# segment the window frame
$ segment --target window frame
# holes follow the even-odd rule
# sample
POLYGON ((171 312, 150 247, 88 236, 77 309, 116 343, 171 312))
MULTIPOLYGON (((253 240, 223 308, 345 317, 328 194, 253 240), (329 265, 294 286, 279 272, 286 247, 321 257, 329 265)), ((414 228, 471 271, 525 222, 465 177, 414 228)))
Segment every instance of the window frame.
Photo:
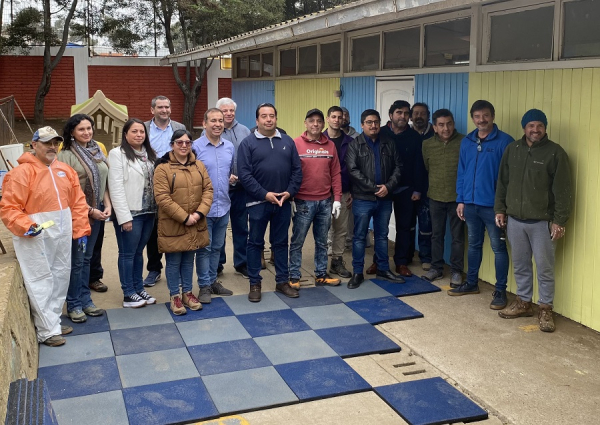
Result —
POLYGON ((340 77, 343 72, 343 54, 342 54, 344 47, 342 34, 337 34, 325 37, 318 37, 301 41, 276 46, 275 53, 277 64, 277 68, 276 79, 289 79, 293 78, 297 79, 302 78, 331 78, 340 77), (321 73, 321 45, 333 43, 334 42, 340 42, 340 69, 336 72, 333 71, 329 72, 321 73), (300 74, 298 73, 299 67, 299 49, 304 47, 315 46, 316 44, 317 48, 316 67, 317 73, 300 74), (279 53, 283 50, 289 50, 294 48, 296 51, 296 71, 294 75, 280 75, 280 58, 279 53))
POLYGON ((263 72, 264 63, 263 59, 263 55, 271 53, 271 54, 275 55, 275 46, 270 48, 251 50, 234 53, 232 55, 232 79, 238 81, 274 80, 276 73, 277 67, 275 58, 273 61, 273 76, 265 76, 263 72), (254 55, 260 55, 260 77, 250 77, 250 56, 254 55), (248 60, 248 74, 244 77, 237 77, 237 59, 240 57, 246 57, 248 60))

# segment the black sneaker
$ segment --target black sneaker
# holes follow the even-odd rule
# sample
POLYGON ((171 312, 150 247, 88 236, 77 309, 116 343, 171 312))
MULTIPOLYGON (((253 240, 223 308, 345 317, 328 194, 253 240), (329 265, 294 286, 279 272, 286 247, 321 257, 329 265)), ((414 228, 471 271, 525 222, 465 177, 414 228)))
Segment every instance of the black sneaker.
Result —
POLYGON ((497 290, 493 292, 493 299, 490 305, 490 309, 496 310, 500 310, 504 309, 507 305, 507 298, 506 291, 499 291, 497 290))
POLYGON ((243 278, 248 279, 250 279, 249 278, 246 265, 242 265, 242 266, 235 267, 235 274, 237 274, 243 276, 243 278))
POLYGON ((133 294, 133 295, 124 297, 123 306, 125 308, 137 308, 142 307, 146 305, 146 300, 145 300, 137 294, 133 294))
POLYGON ((229 296, 233 295, 233 292, 223 286, 221 281, 217 280, 211 284, 210 289, 211 293, 217 295, 225 296, 229 296))
POLYGON ((466 282, 456 288, 447 291, 447 294, 451 296, 459 296, 473 294, 479 294, 480 292, 478 285, 479 284, 472 285, 466 282))
POLYGON ((155 304, 156 303, 156 299, 149 294, 144 290, 138 294, 141 298, 145 300, 147 305, 155 304))

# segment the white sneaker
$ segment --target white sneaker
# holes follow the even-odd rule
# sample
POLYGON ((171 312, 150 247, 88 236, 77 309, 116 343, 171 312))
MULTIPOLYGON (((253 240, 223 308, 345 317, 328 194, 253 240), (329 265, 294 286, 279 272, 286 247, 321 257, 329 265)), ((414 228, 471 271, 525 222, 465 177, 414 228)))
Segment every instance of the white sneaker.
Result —
POLYGON ((145 300, 147 305, 155 304, 156 303, 156 299, 149 294, 144 290, 138 294, 141 298, 145 300))
POLYGON ((128 297, 124 297, 123 306, 125 308, 137 308, 142 307, 146 305, 146 300, 141 297, 137 294, 134 294, 128 297))

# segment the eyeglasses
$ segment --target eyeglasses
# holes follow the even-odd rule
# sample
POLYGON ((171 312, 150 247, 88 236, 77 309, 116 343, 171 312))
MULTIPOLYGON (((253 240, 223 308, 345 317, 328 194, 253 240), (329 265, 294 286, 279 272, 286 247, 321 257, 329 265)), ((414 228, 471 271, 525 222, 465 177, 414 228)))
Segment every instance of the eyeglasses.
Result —
POLYGON ((179 147, 184 146, 190 146, 192 145, 192 141, 188 140, 177 140, 173 142, 179 147))
POLYGON ((374 125, 379 126, 381 121, 377 120, 366 120, 368 121, 364 121, 364 124, 368 126, 370 126, 374 125))
POLYGON ((48 147, 52 146, 57 147, 59 147, 62 142, 59 140, 51 140, 46 142, 40 141, 38 142, 42 143, 44 146, 48 147))

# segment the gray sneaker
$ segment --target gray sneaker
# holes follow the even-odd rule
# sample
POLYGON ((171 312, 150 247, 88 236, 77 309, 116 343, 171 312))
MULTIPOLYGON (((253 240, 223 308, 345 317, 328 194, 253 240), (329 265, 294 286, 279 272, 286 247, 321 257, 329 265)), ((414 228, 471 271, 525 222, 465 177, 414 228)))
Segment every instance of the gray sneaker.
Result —
POLYGON ((438 271, 432 268, 426 274, 422 276, 422 278, 428 281, 433 282, 434 280, 438 280, 443 278, 443 273, 442 271, 438 271))
POLYGON ((199 300, 201 304, 206 304, 211 303, 211 290, 210 286, 201 286, 200 289, 198 299, 199 300))
POLYGON ((462 274, 463 273, 453 271, 451 275, 450 286, 452 288, 457 288, 463 283, 462 274))

